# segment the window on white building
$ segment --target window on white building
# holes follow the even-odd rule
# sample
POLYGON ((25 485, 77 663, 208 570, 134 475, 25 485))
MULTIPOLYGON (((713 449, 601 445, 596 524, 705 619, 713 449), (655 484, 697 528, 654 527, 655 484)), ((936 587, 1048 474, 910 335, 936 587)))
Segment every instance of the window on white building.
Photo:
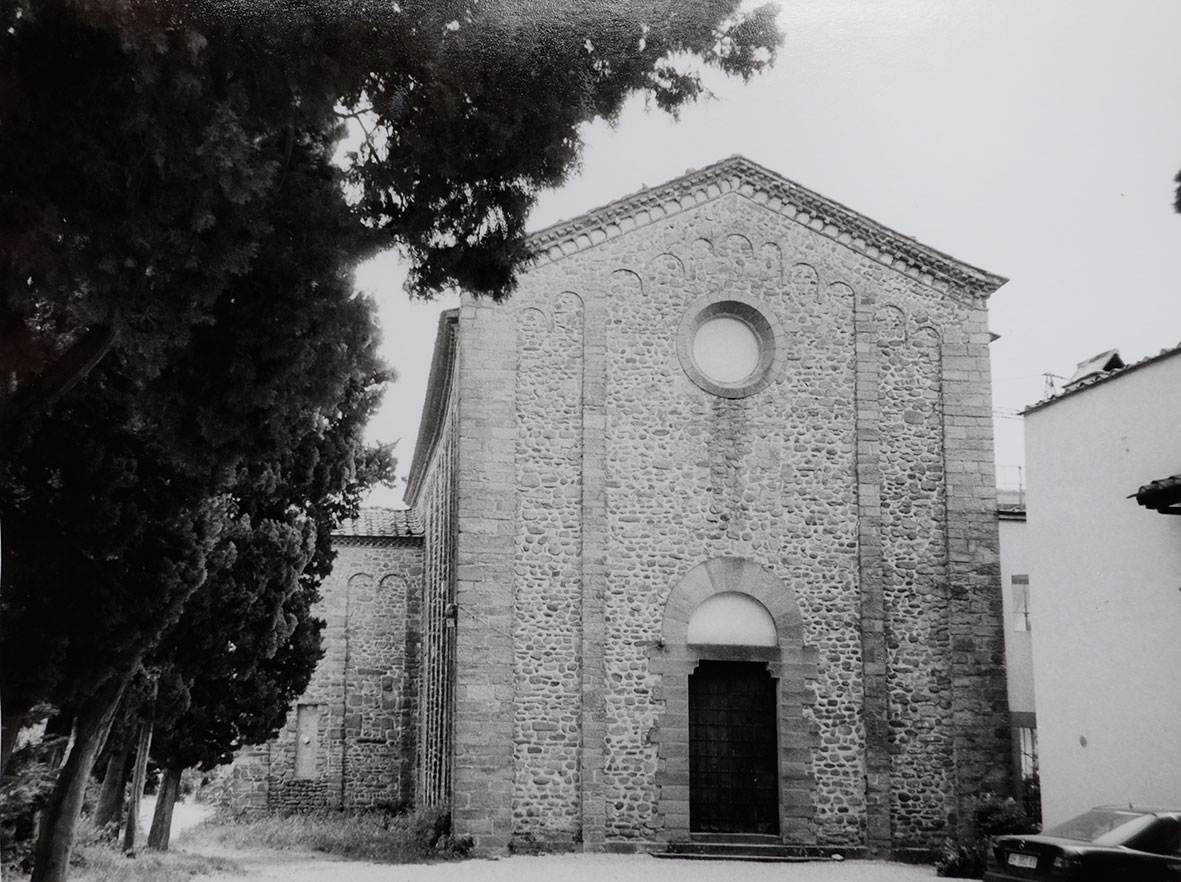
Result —
POLYGON ((1012 575, 1011 580, 1011 587, 1013 626, 1016 631, 1031 631, 1031 624, 1029 612, 1029 575, 1012 575))

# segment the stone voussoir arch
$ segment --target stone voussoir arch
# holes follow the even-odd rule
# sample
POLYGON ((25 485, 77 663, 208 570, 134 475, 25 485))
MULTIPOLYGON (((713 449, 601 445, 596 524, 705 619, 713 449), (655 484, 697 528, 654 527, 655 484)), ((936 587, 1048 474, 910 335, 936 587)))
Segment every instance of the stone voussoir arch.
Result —
POLYGON ((688 624, 693 613, 704 601, 717 594, 731 592, 746 594, 763 605, 774 620, 781 646, 785 639, 799 644, 803 638, 803 620, 793 592, 773 573, 754 561, 737 557, 718 557, 697 565, 678 581, 666 602, 662 627, 662 639, 666 646, 686 644, 688 624))

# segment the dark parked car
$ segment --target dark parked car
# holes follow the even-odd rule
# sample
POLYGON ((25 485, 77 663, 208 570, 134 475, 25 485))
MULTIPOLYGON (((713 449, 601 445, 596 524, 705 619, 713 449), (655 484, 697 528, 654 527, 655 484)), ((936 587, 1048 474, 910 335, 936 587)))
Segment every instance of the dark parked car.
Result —
POLYGON ((1032 880, 1085 880, 1092 882, 1181 882, 1181 809, 1164 809, 1102 806, 1035 835, 1014 835, 998 837, 992 842, 989 866, 984 876, 985 882, 1026 882, 1032 880))

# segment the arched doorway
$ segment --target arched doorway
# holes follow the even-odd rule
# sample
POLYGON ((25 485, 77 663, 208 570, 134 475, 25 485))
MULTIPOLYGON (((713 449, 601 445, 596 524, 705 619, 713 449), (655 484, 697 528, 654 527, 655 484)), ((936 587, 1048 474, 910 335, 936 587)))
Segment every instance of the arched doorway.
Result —
POLYGON ((650 672, 659 676, 659 693, 666 711, 658 720, 658 812, 663 839, 680 842, 692 836, 777 835, 783 843, 813 842, 814 783, 806 765, 815 738, 803 715, 810 690, 806 681, 815 679, 817 653, 803 644, 803 623, 791 588, 761 564, 742 558, 716 558, 692 568, 673 588, 665 605, 661 642, 650 653, 650 672))

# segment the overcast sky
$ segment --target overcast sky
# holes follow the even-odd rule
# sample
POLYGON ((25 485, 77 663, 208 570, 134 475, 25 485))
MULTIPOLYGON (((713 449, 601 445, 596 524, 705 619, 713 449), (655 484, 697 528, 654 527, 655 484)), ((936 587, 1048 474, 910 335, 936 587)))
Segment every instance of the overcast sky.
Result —
MULTIPOLYGON (((785 3, 780 21, 787 38, 774 70, 748 83, 710 79, 716 98, 685 109, 678 123, 637 99, 614 128, 589 127, 581 169, 562 190, 543 196, 530 225, 536 229, 738 153, 921 242, 1010 280, 990 300, 990 327, 1002 337, 991 346, 998 468, 1002 484, 1015 484, 1023 456, 1018 410, 1042 398, 1046 372, 1068 377, 1078 362, 1113 347, 1130 363, 1181 343, 1181 216, 1172 212, 1173 177, 1181 167, 1181 50, 1181 3, 1167 0, 803 0, 785 3)), ((401 506, 403 480, 413 451, 438 312, 455 302, 411 303, 401 289, 403 274, 392 255, 361 268, 357 285, 375 295, 381 306, 386 358, 399 375, 369 433, 374 440, 399 440, 399 487, 375 492, 370 503, 401 506)))

